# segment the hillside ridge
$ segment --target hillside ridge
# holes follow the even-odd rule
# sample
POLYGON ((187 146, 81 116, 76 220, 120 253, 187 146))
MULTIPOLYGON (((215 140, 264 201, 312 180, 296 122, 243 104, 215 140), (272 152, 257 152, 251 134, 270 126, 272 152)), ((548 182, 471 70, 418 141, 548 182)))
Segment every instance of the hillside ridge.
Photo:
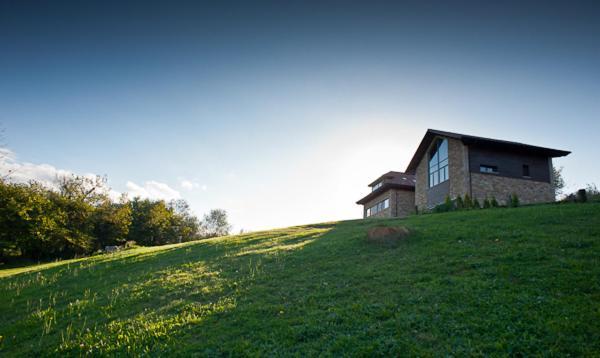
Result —
POLYGON ((374 219, 345 221, 300 226, 159 247, 141 248, 112 254, 0 271, 0 354, 14 355, 149 354, 191 355, 287 355, 291 354, 358 355, 388 354, 435 355, 450 352, 457 354, 547 354, 600 355, 600 203, 562 204, 456 212, 414 216, 404 219, 374 219), (364 237, 371 227, 380 226, 407 226, 411 231, 409 238, 386 246, 369 243, 364 237))

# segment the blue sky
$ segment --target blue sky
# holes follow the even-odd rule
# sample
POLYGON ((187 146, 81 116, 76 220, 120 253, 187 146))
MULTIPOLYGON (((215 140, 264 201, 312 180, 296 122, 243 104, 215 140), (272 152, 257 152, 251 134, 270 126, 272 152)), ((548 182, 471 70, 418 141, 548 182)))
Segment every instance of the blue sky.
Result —
POLYGON ((13 153, 13 162, 32 175, 60 170, 78 173, 106 174, 115 191, 186 198, 198 215, 217 207, 228 209, 235 227, 249 230, 360 217, 362 210, 355 202, 368 191, 367 184, 387 170, 404 170, 427 127, 571 150, 574 154, 557 160, 572 191, 591 182, 600 183, 600 168, 595 167, 600 117, 600 8, 593 2, 505 2, 501 4, 477 2, 245 2, 37 2, 0 0, 0 122, 5 131, 4 143, 13 153))

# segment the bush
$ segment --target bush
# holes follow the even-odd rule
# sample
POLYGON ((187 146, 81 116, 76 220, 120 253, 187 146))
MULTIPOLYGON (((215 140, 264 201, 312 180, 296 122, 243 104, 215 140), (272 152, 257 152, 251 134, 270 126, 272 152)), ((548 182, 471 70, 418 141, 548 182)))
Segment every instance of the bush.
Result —
POLYGON ((513 193, 510 197, 510 206, 513 207, 518 207, 520 204, 519 199, 516 193, 513 193))
POLYGON ((492 208, 496 208, 499 207, 499 203, 498 202, 494 196, 493 195, 490 201, 490 205, 492 208))
POLYGON ((481 209, 481 205, 477 198, 474 198, 473 201, 473 208, 476 209, 481 209))
POLYGON ((459 210, 463 209, 465 206, 464 207, 464 202, 460 195, 456 199, 456 209, 459 210))
POLYGON ((445 199, 445 203, 446 211, 452 211, 454 208, 454 204, 449 195, 447 195, 445 199))
POLYGON ((595 184, 588 184, 586 188, 587 199, 590 201, 600 201, 600 192, 595 184))
POLYGON ((469 194, 465 194, 464 201, 464 208, 467 209, 472 209, 473 207, 473 202, 469 194))
POLYGON ((491 208, 491 204, 490 200, 486 197, 483 202, 483 208, 487 209, 490 208, 491 208))

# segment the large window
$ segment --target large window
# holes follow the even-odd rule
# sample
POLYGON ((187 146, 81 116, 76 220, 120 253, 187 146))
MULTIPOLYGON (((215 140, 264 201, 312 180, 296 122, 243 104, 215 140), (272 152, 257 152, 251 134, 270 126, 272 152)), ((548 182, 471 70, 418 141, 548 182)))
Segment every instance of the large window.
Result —
POLYGON ((367 216, 370 216, 378 213, 388 208, 389 208, 389 198, 388 198, 384 200, 367 209, 367 216))
POLYGON ((432 187, 441 183, 448 180, 449 176, 448 163, 448 143, 447 139, 438 139, 435 143, 430 153, 429 166, 429 187, 432 187))

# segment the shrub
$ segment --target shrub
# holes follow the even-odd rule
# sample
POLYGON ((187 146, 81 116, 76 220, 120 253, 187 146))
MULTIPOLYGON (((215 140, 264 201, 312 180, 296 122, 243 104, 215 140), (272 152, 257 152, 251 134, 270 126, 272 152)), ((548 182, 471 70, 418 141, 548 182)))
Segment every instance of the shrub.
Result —
POLYGON ((600 201, 600 192, 595 184, 588 184, 586 188, 587 199, 590 201, 600 201))
POLYGON ((489 199, 486 197, 483 202, 483 208, 485 208, 486 209, 491 207, 491 203, 489 199))
POLYGON ((519 199, 516 193, 513 193, 510 198, 510 206, 513 207, 518 207, 520 204, 519 199))
POLYGON ((577 191, 576 197, 575 201, 578 202, 587 202, 587 193, 585 189, 581 189, 577 191))
POLYGON ((460 195, 456 199, 456 209, 460 210, 464 208, 464 202, 460 195))
POLYGON ((490 201, 490 205, 492 208, 496 208, 499 207, 499 203, 498 202, 494 196, 493 195, 490 201))
POLYGON ((473 207, 473 202, 469 194, 465 194, 464 201, 464 208, 467 209, 472 209, 473 207))
POLYGON ((477 198, 474 198, 473 201, 473 208, 476 209, 481 209, 481 205, 477 198))
POLYGON ((446 207, 446 211, 452 211, 454 208, 454 204, 451 199, 449 195, 447 195, 445 199, 445 204, 444 204, 446 207))

